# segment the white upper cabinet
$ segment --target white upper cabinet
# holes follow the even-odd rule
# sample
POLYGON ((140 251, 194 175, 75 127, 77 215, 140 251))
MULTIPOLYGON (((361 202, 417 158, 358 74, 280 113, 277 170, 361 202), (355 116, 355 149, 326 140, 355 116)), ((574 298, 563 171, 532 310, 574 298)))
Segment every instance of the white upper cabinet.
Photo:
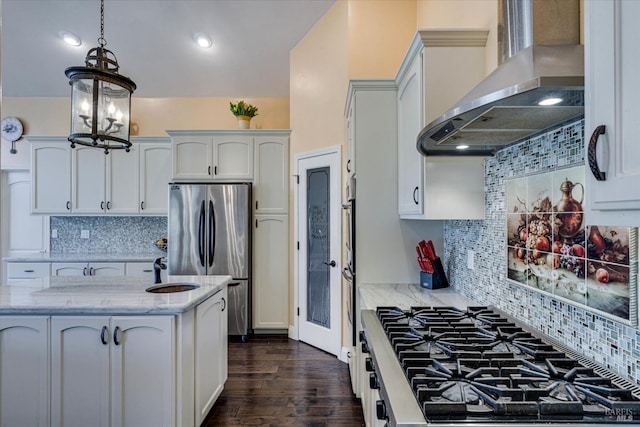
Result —
POLYGON ((214 169, 213 174, 215 179, 225 179, 248 180, 253 178, 253 160, 254 151, 253 146, 254 142, 252 137, 243 136, 225 135, 219 137, 215 137, 213 150, 214 156, 214 169))
POLYGON ((637 54, 640 36, 637 26, 640 19, 640 2, 633 0, 585 0, 585 145, 587 187, 588 195, 585 208, 588 223, 630 226, 640 226, 640 184, 640 145, 637 140, 640 133, 640 106, 637 95, 640 91, 640 59, 637 54))
POLYGON ((484 219, 484 167, 482 158, 451 157, 446 160, 442 158, 425 157, 418 152, 416 146, 418 134, 427 124, 441 115, 479 82, 485 75, 484 58, 485 46, 488 30, 430 30, 417 33, 396 76, 398 119, 398 214, 405 219, 484 219))
POLYGON ((256 160, 254 186, 255 214, 287 214, 289 207, 289 130, 278 135, 255 137, 255 156, 256 160))
POLYGON ((424 120, 420 119, 424 111, 423 72, 423 52, 417 52, 415 57, 404 74, 401 75, 397 83, 398 87, 398 160, 399 164, 398 171, 398 209, 400 215, 421 215, 423 211, 423 193, 424 159, 416 150, 416 139, 424 124, 424 120))
POLYGON ((167 143, 161 144, 150 143, 139 145, 140 155, 140 212, 145 214, 154 215, 167 215, 168 211, 168 184, 171 179, 171 145, 167 143))
POLYGON ((166 215, 168 208, 168 195, 167 186, 171 176, 171 145, 168 138, 148 137, 140 137, 132 138, 132 146, 129 152, 122 150, 112 150, 106 155, 102 149, 77 145, 73 150, 65 137, 31 137, 31 180, 32 196, 31 213, 50 214, 93 215, 99 214, 116 215, 166 215))
POLYGON ((191 179, 208 180, 212 179, 213 139, 208 136, 172 136, 173 152, 173 179, 191 179))
POLYGON ((173 153, 173 180, 195 180, 208 181, 225 180, 244 181, 253 179, 254 136, 260 132, 254 131, 166 131, 172 137, 173 153))
POLYGON ((33 142, 31 146, 31 212, 41 214, 58 214, 70 212, 71 206, 71 149, 69 143, 58 142, 53 144, 49 142, 33 142))
POLYGON ((111 150, 109 154, 105 154, 104 151, 92 147, 78 146, 72 150, 72 212, 79 214, 99 214, 103 213, 116 214, 138 214, 138 151, 136 146, 132 146, 129 152, 122 150, 111 150))

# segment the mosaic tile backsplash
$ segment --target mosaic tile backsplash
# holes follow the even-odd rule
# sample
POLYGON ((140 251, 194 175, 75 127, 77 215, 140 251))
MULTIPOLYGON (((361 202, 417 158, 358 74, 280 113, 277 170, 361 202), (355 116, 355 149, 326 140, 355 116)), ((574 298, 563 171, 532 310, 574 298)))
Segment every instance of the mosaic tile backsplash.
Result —
MULTIPOLYGON (((507 257, 508 238, 507 223, 507 183, 522 177, 571 167, 584 165, 583 119, 499 151, 495 157, 486 159, 485 170, 486 219, 482 221, 468 221, 454 220, 445 222, 445 262, 449 277, 450 286, 481 304, 494 305, 542 332, 560 341, 589 358, 640 385, 640 329, 570 302, 565 298, 556 298, 548 293, 542 293, 529 286, 518 284, 508 278, 507 257), (474 251, 474 270, 466 268, 468 250, 474 251)), ((607 227, 598 225, 600 232, 608 232, 607 227)), ((637 228, 628 231, 637 233, 637 228)))
POLYGON ((50 217, 50 230, 57 230, 58 237, 50 239, 50 253, 109 253, 120 254, 124 253, 133 254, 163 254, 163 252, 155 246, 154 242, 167 236, 167 217, 141 216, 100 216, 92 217, 78 216, 50 217), (81 230, 89 230, 89 238, 81 238, 81 230))

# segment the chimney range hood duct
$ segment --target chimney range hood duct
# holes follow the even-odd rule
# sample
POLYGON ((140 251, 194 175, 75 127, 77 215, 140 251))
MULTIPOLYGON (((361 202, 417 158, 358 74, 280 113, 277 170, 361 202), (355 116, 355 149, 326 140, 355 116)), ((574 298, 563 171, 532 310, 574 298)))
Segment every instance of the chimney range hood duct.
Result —
POLYGON ((504 57, 509 58, 443 115, 426 126, 418 135, 417 146, 419 152, 426 156, 450 155, 481 156, 492 156, 499 150, 546 129, 584 115, 584 65, 583 46, 579 44, 579 0, 500 0, 502 37, 498 34, 504 57), (538 103, 551 98, 559 99, 556 104, 543 106, 538 103), (465 144, 468 149, 457 149, 465 144))

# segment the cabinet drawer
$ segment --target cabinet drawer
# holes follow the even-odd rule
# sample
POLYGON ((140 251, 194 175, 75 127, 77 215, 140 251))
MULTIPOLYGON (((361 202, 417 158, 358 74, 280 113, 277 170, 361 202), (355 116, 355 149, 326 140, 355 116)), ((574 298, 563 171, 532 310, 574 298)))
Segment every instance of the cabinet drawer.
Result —
POLYGON ((50 275, 50 263, 7 263, 7 279, 21 279, 45 277, 50 275))

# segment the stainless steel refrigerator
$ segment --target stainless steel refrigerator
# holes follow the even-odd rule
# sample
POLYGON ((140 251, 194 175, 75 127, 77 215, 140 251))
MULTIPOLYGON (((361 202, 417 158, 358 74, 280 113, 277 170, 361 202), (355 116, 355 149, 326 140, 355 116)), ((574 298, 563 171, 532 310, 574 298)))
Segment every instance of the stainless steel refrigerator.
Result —
POLYGON ((168 246, 168 273, 174 275, 230 275, 233 279, 228 288, 228 325, 229 335, 240 335, 244 340, 251 331, 251 208, 251 183, 230 184, 169 183, 168 246))

